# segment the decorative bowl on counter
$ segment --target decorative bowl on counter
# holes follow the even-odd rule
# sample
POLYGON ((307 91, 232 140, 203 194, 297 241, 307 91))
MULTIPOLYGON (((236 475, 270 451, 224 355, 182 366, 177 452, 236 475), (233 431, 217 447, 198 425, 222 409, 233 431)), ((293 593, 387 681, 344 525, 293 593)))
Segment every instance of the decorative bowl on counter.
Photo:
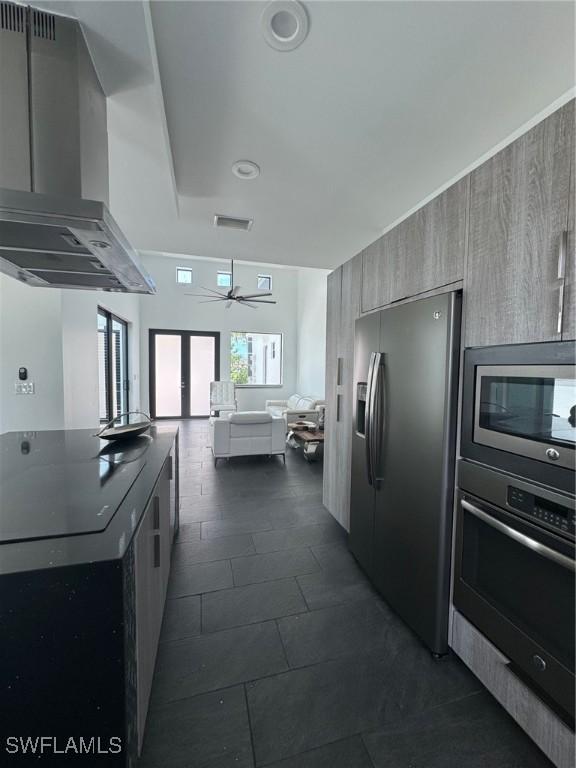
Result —
POLYGON ((150 428, 152 421, 149 415, 143 412, 137 411, 131 411, 117 415, 100 429, 94 436, 107 440, 123 440, 136 437, 144 433, 150 428), (148 421, 138 421, 130 424, 129 420, 130 416, 136 414, 145 416, 148 421), (116 427, 112 426, 116 421, 126 417, 128 420, 126 424, 122 424, 116 427))

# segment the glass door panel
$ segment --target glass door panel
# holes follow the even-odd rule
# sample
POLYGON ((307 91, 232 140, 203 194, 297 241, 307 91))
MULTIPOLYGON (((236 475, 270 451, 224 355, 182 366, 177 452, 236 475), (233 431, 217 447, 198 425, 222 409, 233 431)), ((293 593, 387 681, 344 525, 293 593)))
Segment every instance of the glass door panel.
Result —
POLYGON ((110 418, 108 410, 108 344, 107 317, 99 311, 98 316, 98 360, 99 380, 98 384, 99 400, 99 418, 100 422, 108 422, 110 418))
POLYGON ((191 335, 189 343, 190 361, 189 402, 189 416, 208 416, 210 412, 210 382, 215 380, 215 336, 207 336, 191 335))
POLYGON ((128 339, 128 323, 102 308, 98 308, 98 361, 99 377, 98 381, 99 401, 99 417, 101 422, 108 422, 114 417, 129 411, 128 339))
POLYGON ((125 322, 112 318, 112 363, 111 367, 112 379, 112 406, 114 415, 128 412, 128 368, 127 345, 127 326, 125 322))
POLYGON ((154 417, 169 417, 178 418, 182 416, 182 359, 181 338, 179 334, 155 334, 155 367, 154 371, 155 387, 155 396, 153 405, 154 417))

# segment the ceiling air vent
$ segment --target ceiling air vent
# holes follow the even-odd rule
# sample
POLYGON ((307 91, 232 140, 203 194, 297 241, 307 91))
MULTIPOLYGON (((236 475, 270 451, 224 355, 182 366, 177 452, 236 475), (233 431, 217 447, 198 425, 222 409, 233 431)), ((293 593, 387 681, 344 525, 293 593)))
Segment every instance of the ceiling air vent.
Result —
POLYGON ((246 219, 216 214, 214 218, 214 226, 218 227, 236 229, 247 231, 251 229, 253 223, 253 219, 246 219))
POLYGON ((0 2, 0 29, 23 33, 25 32, 25 7, 16 5, 12 3, 0 2))
POLYGON ((35 37, 51 40, 55 40, 55 16, 32 8, 32 32, 35 37))

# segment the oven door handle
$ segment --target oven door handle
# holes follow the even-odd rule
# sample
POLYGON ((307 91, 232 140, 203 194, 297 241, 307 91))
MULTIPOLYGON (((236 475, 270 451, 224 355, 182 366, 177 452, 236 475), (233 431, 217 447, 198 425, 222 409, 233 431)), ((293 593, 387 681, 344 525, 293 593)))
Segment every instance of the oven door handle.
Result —
POLYGON ((460 503, 464 510, 475 516, 498 531, 522 545, 529 548, 538 554, 573 572, 576 570, 575 561, 568 556, 564 555, 507 525, 464 499, 460 503))

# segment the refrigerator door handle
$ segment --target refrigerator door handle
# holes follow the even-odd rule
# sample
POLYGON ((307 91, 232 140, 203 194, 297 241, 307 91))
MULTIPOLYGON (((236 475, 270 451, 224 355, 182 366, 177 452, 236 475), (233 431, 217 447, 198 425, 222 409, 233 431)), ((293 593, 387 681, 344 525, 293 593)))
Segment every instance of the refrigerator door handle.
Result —
POLYGON ((373 485, 373 478, 372 455, 371 449, 372 445, 372 418, 373 396, 374 383, 373 382, 376 357, 377 353, 371 353, 368 371, 366 397, 365 430, 365 444, 366 460, 367 478, 369 485, 373 485))
POLYGON ((374 405, 371 411, 371 417, 373 421, 371 432, 372 441, 371 456, 373 460, 372 472, 374 485, 377 485, 382 478, 378 477, 378 472, 381 462, 380 450, 384 440, 385 424, 385 414, 386 406, 385 401, 384 376, 384 362, 382 353, 377 353, 375 362, 374 377, 375 381, 373 389, 374 393, 374 405))

